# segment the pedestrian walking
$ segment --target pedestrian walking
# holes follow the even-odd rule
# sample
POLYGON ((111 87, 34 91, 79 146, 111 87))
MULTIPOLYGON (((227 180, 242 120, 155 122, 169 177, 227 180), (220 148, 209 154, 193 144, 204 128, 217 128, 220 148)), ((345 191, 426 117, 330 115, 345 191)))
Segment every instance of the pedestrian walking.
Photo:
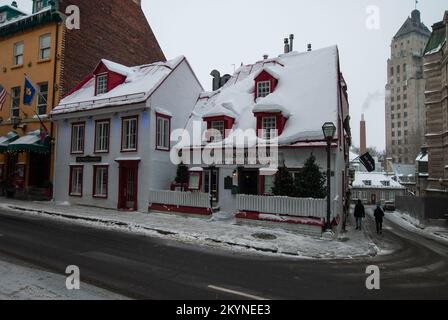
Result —
POLYGON ((356 230, 361 230, 362 228, 362 221, 365 217, 365 210, 364 205, 363 205, 361 200, 358 200, 356 205, 355 208, 354 214, 356 221, 356 230))
POLYGON ((375 220, 376 222, 377 234, 382 234, 382 230, 383 220, 385 215, 380 205, 377 205, 377 207, 374 212, 375 220))

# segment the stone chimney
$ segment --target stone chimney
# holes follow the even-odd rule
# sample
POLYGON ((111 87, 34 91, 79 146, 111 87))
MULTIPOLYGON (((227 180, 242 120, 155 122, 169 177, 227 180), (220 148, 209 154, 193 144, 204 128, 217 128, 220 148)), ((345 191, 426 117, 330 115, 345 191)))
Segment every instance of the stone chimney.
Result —
POLYGON ((360 124, 360 156, 364 155, 367 151, 366 132, 366 123, 365 118, 363 113, 362 116, 360 124))
POLYGON ((284 40, 284 53, 286 54, 290 52, 290 49, 289 40, 290 39, 286 38, 284 40))

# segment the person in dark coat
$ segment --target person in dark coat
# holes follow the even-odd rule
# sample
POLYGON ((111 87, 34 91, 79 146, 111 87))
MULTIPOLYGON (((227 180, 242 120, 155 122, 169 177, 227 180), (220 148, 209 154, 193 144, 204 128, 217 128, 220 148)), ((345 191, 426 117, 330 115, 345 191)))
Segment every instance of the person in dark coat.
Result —
POLYGON ((377 205, 377 207, 375 211, 374 212, 374 216, 375 216, 377 232, 378 234, 382 234, 382 230, 383 220, 385 215, 380 205, 377 205))
POLYGON ((356 230, 361 230, 362 228, 362 221, 364 217, 365 219, 365 210, 364 205, 363 205, 361 200, 358 200, 356 205, 355 208, 354 215, 356 219, 356 230))

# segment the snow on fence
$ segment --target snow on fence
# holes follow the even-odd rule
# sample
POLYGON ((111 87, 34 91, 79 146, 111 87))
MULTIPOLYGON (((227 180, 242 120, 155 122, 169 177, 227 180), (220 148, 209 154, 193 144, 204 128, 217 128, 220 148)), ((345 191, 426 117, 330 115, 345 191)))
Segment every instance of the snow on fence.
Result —
POLYGON ((237 198, 237 207, 238 211, 250 211, 268 214, 281 214, 293 216, 305 217, 326 218, 327 206, 326 199, 316 199, 294 198, 288 197, 266 196, 238 195, 237 198))
POLYGON ((149 201, 150 204, 159 204, 190 207, 205 208, 210 208, 210 198, 209 194, 205 193, 195 192, 188 192, 166 191, 160 191, 150 190, 149 201))

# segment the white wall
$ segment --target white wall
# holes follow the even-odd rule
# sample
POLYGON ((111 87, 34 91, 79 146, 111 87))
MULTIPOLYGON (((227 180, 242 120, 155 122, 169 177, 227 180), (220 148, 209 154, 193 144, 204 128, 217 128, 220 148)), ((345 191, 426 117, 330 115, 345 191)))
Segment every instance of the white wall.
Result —
POLYGON ((133 107, 128 107, 128 110, 116 113, 106 109, 100 112, 95 112, 90 116, 86 116, 57 121, 57 132, 54 186, 54 197, 56 201, 115 209, 117 208, 118 200, 119 165, 116 161, 117 158, 138 157, 142 159, 139 166, 138 210, 143 212, 147 210, 148 189, 141 187, 149 185, 149 162, 146 157, 149 153, 149 146, 145 141, 146 137, 151 134, 150 121, 150 112, 144 111, 145 105, 141 104, 133 107), (129 153, 121 153, 121 118, 134 115, 138 115, 139 119, 138 134, 138 151, 129 153), (94 144, 95 120, 110 119, 110 149, 108 154, 94 154, 94 144), (108 199, 98 199, 93 197, 93 171, 94 165, 109 165, 108 199), (70 155, 71 141, 71 124, 77 122, 82 122, 86 121, 85 142, 84 154, 78 155, 70 155), (69 195, 70 165, 83 165, 84 169, 83 182, 83 197, 73 197, 69 195), (82 156, 102 156, 102 163, 76 163, 76 157, 82 156))
MULTIPOLYGON (((152 118, 151 124, 155 129, 156 124, 155 109, 162 108, 173 114, 171 122, 171 131, 184 128, 202 90, 201 85, 195 79, 194 75, 191 70, 186 61, 183 61, 150 99, 151 112, 152 118)), ((164 151, 156 150, 156 135, 154 133, 148 136, 151 145, 150 160, 153 165, 150 169, 150 178, 149 189, 160 190, 168 190, 176 175, 177 166, 170 161, 170 153, 164 151)), ((173 147, 173 141, 170 146, 173 147)))

